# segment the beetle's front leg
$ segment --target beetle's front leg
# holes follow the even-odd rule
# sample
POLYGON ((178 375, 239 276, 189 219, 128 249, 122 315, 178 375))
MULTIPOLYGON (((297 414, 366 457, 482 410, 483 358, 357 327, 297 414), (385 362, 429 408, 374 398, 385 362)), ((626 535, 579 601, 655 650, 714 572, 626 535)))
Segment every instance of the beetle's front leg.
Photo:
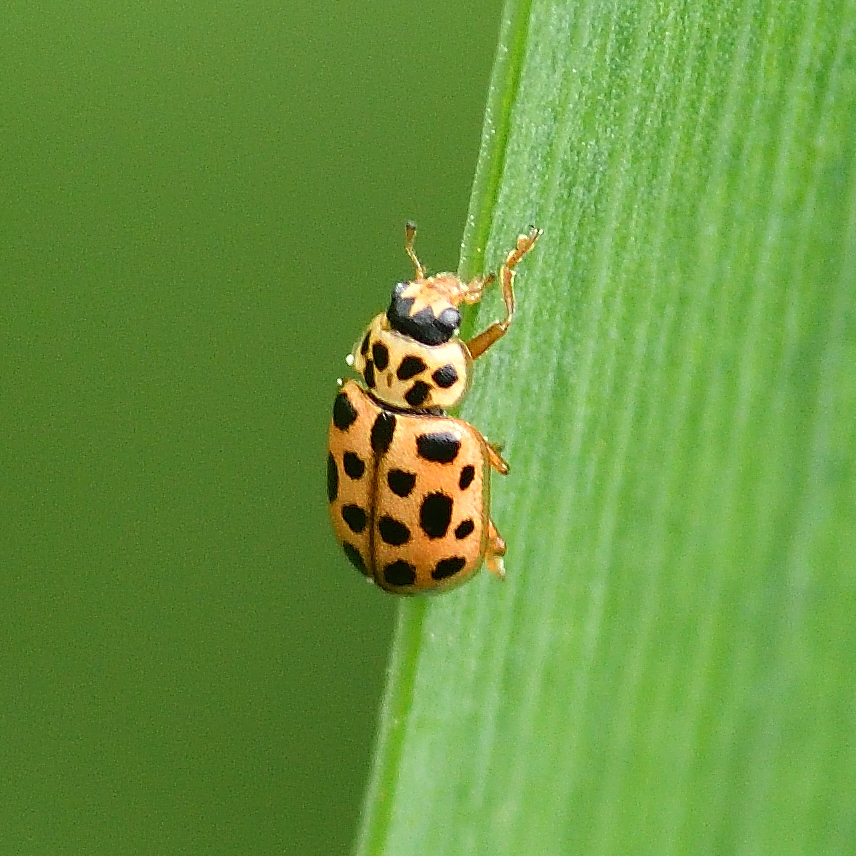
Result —
POLYGON ((508 254, 505 262, 500 271, 500 281, 502 289, 502 294, 506 309, 506 317, 501 321, 495 322, 465 344, 474 360, 482 354, 505 334, 510 326, 513 319, 515 308, 515 300, 513 288, 514 269, 523 257, 530 251, 541 234, 542 230, 532 227, 527 235, 519 235, 515 249, 508 254))

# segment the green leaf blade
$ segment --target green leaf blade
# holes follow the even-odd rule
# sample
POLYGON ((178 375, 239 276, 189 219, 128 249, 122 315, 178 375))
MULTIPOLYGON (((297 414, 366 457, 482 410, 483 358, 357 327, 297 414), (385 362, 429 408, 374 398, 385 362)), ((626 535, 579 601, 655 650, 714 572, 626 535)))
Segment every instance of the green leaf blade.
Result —
MULTIPOLYGON (((481 360, 464 416, 503 446, 513 472, 494 481, 493 517, 509 545, 505 586, 484 575, 458 592, 403 606, 400 668, 412 675, 412 694, 395 725, 398 741, 388 827, 359 853, 846 853, 856 830, 853 724, 856 585, 856 81, 856 3, 702 5, 534 3, 528 18, 522 66, 495 200, 477 194, 474 221, 492 223, 485 256, 493 266, 530 222, 546 230, 519 270, 518 315, 509 335, 481 360)), ((479 328, 500 313, 496 294, 479 310, 479 328)))

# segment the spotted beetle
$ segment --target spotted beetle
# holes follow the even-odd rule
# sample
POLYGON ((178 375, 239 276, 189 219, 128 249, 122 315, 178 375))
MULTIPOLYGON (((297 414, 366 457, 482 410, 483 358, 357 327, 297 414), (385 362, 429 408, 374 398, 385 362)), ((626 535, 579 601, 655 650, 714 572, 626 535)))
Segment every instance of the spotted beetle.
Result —
POLYGON ((503 579, 506 545, 489 516, 490 469, 506 475, 508 466, 498 451, 473 425, 445 414, 463 400, 471 382, 473 362, 506 333, 515 314, 514 270, 542 233, 533 226, 508 254, 499 274, 506 315, 466 342, 459 340, 460 303, 476 304, 495 275, 479 276, 466 283, 450 272, 427 276, 414 250, 415 224, 407 223, 405 249, 415 268, 415 279, 395 285, 388 309, 373 319, 348 360, 366 385, 350 380, 343 383, 335 399, 328 448, 328 500, 333 527, 348 559, 367 577, 389 593, 410 594, 446 590, 471 577, 484 561, 490 571, 503 579))

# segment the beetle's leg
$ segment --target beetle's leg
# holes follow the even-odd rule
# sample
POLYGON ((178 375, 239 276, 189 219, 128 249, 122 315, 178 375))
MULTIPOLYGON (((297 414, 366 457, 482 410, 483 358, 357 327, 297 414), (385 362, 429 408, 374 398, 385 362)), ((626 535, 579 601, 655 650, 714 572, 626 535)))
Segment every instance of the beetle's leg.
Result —
POLYGON ((481 300, 484 290, 495 281, 496 276, 493 272, 488 274, 477 276, 464 286, 461 299, 465 304, 473 304, 477 303, 481 300))
MULTIPOLYGON (((505 262, 500 271, 500 280, 503 298, 506 309, 506 317, 501 321, 495 322, 468 342, 467 347, 473 359, 477 358, 482 354, 505 334, 511 324, 515 309, 515 301, 513 289, 514 271, 515 267, 534 245, 538 238, 542 234, 542 230, 532 227, 527 235, 519 235, 516 246, 508 255, 505 262)), ((479 296, 484 285, 478 290, 479 296)))
POLYGON ((505 460, 501 456, 499 447, 495 444, 485 441, 489 463, 499 474, 506 475, 509 471, 509 466, 505 460))
POLYGON ((499 534, 492 520, 488 519, 488 535, 487 544, 485 550, 485 564, 489 571, 494 574, 502 580, 505 580, 505 571, 503 557, 506 552, 506 543, 499 534))
POLYGON ((425 271, 414 251, 414 244, 416 233, 416 224, 411 221, 407 221, 405 228, 406 238, 405 245, 405 249, 409 257, 415 268, 416 276, 417 281, 424 279, 425 275, 425 271))

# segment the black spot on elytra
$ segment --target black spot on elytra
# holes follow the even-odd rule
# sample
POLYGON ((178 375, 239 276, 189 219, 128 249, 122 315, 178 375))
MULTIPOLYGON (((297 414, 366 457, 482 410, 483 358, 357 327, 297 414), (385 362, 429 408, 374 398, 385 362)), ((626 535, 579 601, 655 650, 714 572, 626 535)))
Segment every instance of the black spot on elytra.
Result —
POLYGON ((391 490, 399 497, 407 497, 413 489, 416 482, 416 478, 415 474, 398 469, 391 469, 387 475, 387 482, 391 490))
POLYGON ((341 514, 350 529, 356 534, 361 533, 365 528, 367 521, 367 516, 365 510, 358 506, 353 504, 347 504, 341 510, 341 514))
POLYGON ((358 480, 363 476, 365 469, 365 465, 358 455, 350 451, 346 451, 343 456, 343 467, 346 473, 351 479, 358 480))
POLYGON ((420 509, 420 526, 428 537, 434 539, 444 537, 450 524, 453 504, 452 498, 443 493, 437 492, 429 494, 423 499, 420 509))
POLYGON ((462 468, 459 479, 459 486, 462 491, 469 487, 473 480, 475 475, 475 470, 474 466, 468 464, 462 468))
POLYGON ((388 367, 389 361, 389 353, 386 346, 379 342, 375 342, 372 346, 372 357, 377 368, 382 371, 388 367))
POLYGON ((386 583, 392 586, 406 586, 415 584, 416 573, 416 569, 413 565, 403 560, 398 560, 389 564, 384 568, 383 573, 384 579, 386 583))
POLYGON ((333 413, 333 422, 336 428, 343 431, 347 431, 356 420, 358 416, 357 412, 347 394, 344 391, 337 394, 334 404, 333 413))
POLYGON ((406 356, 399 365, 396 374, 399 380, 407 380, 419 374, 428 367, 421 358, 414 356, 406 356))
POLYGON ((370 338, 370 332, 366 332, 361 344, 360 349, 360 353, 363 357, 367 354, 369 346, 370 338))
POLYGON ((466 538, 473 532, 475 527, 472 519, 468 518, 459 524, 454 531, 456 538, 460 540, 466 538))
POLYGON ((385 455, 391 444, 395 430, 396 424, 396 419, 394 415, 388 411, 382 410, 376 418, 371 430, 370 439, 372 451, 379 457, 385 455))
POLYGON ((363 370, 363 376, 367 385, 371 388, 374 388, 376 384, 376 380, 374 366, 373 362, 371 360, 367 360, 363 370))
POLYGON ((416 381, 404 397, 408 404, 413 407, 420 407, 426 400, 430 392, 430 386, 426 383, 422 381, 416 381))
POLYGON ((328 453, 327 466, 327 489, 328 501, 332 503, 337 498, 339 479, 337 465, 332 453, 328 453))
POLYGON ((343 542, 342 547, 346 556, 353 565, 363 574, 367 574, 367 568, 362 556, 357 548, 349 542, 343 542))
POLYGON ((378 522, 378 530, 383 541, 387 544, 394 546, 400 546, 406 543, 410 540, 410 530, 405 524, 385 514, 378 522))
POLYGON ((443 463, 452 463, 460 452, 461 442, 453 433, 445 431, 422 434, 416 438, 417 452, 419 456, 428 461, 443 463))
POLYGON ((458 381, 459 376, 455 368, 451 364, 447 364, 436 370, 431 376, 439 388, 447 389, 453 386, 458 381))
POLYGON ((462 570, 466 563, 465 557, 455 556, 438 561, 431 575, 434 580, 442 580, 455 575, 462 570))

